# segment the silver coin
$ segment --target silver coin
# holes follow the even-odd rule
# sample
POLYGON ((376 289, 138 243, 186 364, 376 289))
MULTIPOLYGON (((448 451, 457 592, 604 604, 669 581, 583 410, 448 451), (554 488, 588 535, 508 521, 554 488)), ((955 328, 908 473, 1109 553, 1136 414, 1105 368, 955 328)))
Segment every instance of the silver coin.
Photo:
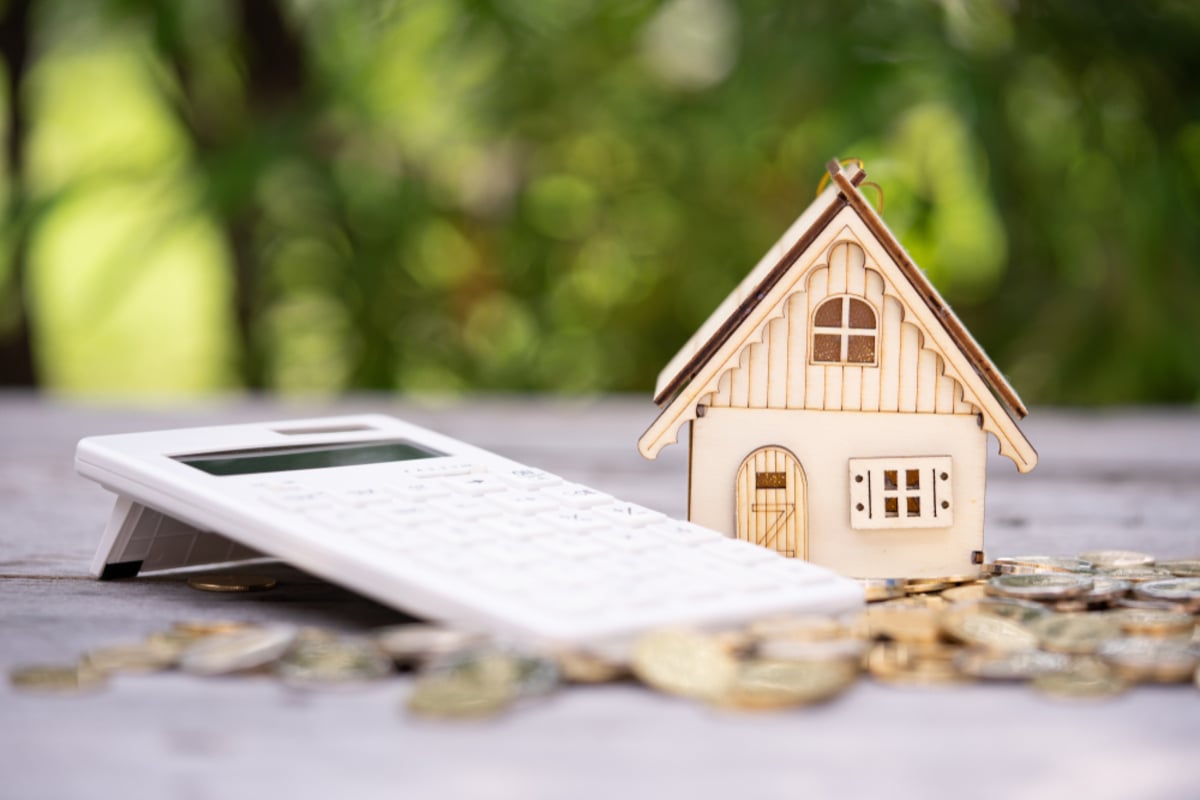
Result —
POLYGON ((954 665, 962 673, 972 677, 988 680, 1027 680, 1040 675, 1065 670, 1069 663, 1069 657, 1059 653, 1053 653, 1031 650, 1003 653, 996 653, 972 650, 962 650, 955 656, 954 665))
POLYGON ((1174 577, 1172 572, 1160 566, 1131 566, 1129 567, 1117 567, 1101 568, 1097 570, 1097 574, 1129 581, 1133 583, 1138 583, 1148 581, 1166 579, 1174 577))
POLYGON ((360 637, 333 637, 325 639, 312 639, 297 642, 275 665, 275 672, 289 684, 310 687, 333 687, 354 685, 380 679, 394 672, 393 662, 372 640, 360 637))
POLYGON ((1164 580, 1143 582, 1135 587, 1134 592, 1139 598, 1177 603, 1191 607, 1200 606, 1200 577, 1192 578, 1184 577, 1164 580))
POLYGON ((1099 550, 1079 554, 1079 558, 1092 563, 1097 568, 1107 568, 1145 566, 1154 565, 1155 559, 1153 555, 1141 552, 1124 550, 1099 550))
POLYGON ((285 626, 271 626, 209 636, 186 648, 181 654, 179 665, 181 669, 192 674, 215 675, 237 672, 253 669, 273 663, 285 653, 296 637, 296 629, 285 626))
POLYGON ((423 674, 447 673, 472 673, 487 665, 485 669, 504 671, 508 670, 511 675, 514 698, 531 698, 549 694, 560 685, 562 678, 557 661, 509 645, 484 645, 450 653, 428 662, 423 674))
POLYGON ((414 665, 439 656, 480 644, 483 639, 481 635, 439 626, 420 623, 387 626, 374 632, 373 636, 380 649, 401 666, 414 665))
POLYGON ((1060 600, 1078 597, 1092 590, 1095 582, 1090 575, 1061 573, 1038 573, 1001 575, 990 579, 986 587, 989 594, 1026 599, 1060 600))
POLYGON ((1012 620, 1023 624, 1027 624, 1050 614, 1050 610, 1038 603, 1006 596, 989 596, 978 600, 954 605, 956 609, 961 608, 965 610, 976 610, 983 613, 1012 620))
POLYGON ((1133 586, 1132 582, 1109 576, 1096 574, 1093 578, 1094 582, 1093 587, 1089 592, 1079 598, 1083 602, 1090 604, 1108 603, 1128 594, 1133 586))
POLYGON ((1092 563, 1083 559, 1067 556, 1043 555, 1032 555, 996 558, 990 566, 990 571, 994 574, 1030 574, 1053 573, 1090 573, 1095 569, 1092 563))
POLYGON ((1167 570, 1177 577, 1200 577, 1200 559, 1175 559, 1166 561, 1159 562, 1158 566, 1163 569, 1167 570))
POLYGON ((1156 637, 1134 636, 1110 640, 1101 645, 1097 652, 1100 658, 1114 667, 1127 679, 1160 682, 1177 682, 1189 679, 1200 665, 1200 653, 1195 646, 1186 640, 1156 637))

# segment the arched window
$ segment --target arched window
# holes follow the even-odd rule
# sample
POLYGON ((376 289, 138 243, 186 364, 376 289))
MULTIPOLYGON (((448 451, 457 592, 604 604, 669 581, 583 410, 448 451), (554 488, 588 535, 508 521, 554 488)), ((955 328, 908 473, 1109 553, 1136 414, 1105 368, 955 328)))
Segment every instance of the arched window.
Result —
POLYGON ((844 295, 827 299, 818 306, 812 321, 812 342, 811 359, 813 363, 875 364, 877 349, 877 317, 870 304, 859 298, 844 295))

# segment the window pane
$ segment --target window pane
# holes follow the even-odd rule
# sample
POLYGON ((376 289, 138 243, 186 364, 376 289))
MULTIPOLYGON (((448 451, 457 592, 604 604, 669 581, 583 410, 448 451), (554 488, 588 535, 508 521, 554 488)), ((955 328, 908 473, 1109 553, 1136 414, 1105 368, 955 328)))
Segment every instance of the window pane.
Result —
POLYGON ((837 335, 825 334, 815 334, 813 338, 813 362, 825 362, 840 363, 841 359, 840 349, 841 337, 837 335))
POLYGON ((869 304, 861 300, 854 299, 850 299, 849 306, 849 327, 854 328, 861 328, 874 329, 876 326, 875 319, 875 315, 869 304))
POLYGON ((885 497, 884 502, 885 516, 890 517, 898 517, 898 501, 896 497, 885 497))
POLYGON ((884 488, 888 490, 896 490, 898 485, 897 470, 884 470, 884 488))
POLYGON ((920 485, 919 474, 919 470, 915 469, 906 469, 906 485, 909 490, 918 489, 920 485))
POLYGON ((920 498, 911 496, 907 498, 907 517, 920 517, 920 498))
POLYGON ((838 297, 826 301, 819 307, 814 317, 814 325, 826 327, 842 327, 842 298, 838 297))
POLYGON ((850 335, 848 343, 848 362, 855 363, 874 363, 875 359, 875 336, 850 335))

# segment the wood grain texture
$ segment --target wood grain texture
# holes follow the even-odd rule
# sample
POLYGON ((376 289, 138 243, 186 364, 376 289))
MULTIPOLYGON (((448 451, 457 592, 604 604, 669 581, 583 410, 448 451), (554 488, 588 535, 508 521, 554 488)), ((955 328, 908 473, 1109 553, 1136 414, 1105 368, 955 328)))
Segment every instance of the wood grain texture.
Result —
MULTIPOLYGON (((1144 686, 1109 704, 1053 703, 1015 685, 904 689, 863 682, 831 704, 775 714, 738 714, 709 710, 629 684, 572 689, 488 723, 423 723, 399 712, 411 682, 404 676, 358 692, 305 695, 259 678, 203 680, 163 675, 121 678, 105 693, 76 699, 23 696, 0 684, 0 764, 5 798, 68 798, 119 795, 125 800, 210 799, 269 793, 289 800, 445 796, 602 799, 655 793, 701 799, 743 796, 795 798, 799 787, 812 796, 962 798, 1045 797, 1192 797, 1200 775, 1194 749, 1200 735, 1194 688, 1144 686), (1003 779, 979 781, 980 752, 1003 779)), ((87 648, 133 639, 180 619, 222 617, 329 626, 352 633, 401 619, 401 615, 344 590, 293 573, 277 591, 252 597, 199 594, 173 579, 99 583, 83 575, 112 498, 72 472, 72 446, 82 435, 366 411, 392 413, 676 516, 685 514, 687 447, 669 448, 653 463, 640 458, 632 444, 656 409, 642 397, 569 402, 522 398, 413 403, 386 396, 351 398, 326 406, 249 399, 199 407, 152 410, 45 402, 23 394, 0 394, 0 670, 22 663, 70 660, 87 648)), ((1200 415, 1193 411, 1058 412, 1036 409, 1024 425, 1043 455, 1035 473, 1020 477, 1006 459, 990 457, 987 516, 989 555, 1066 552, 1103 547, 1148 550, 1164 556, 1200 555, 1200 415)))

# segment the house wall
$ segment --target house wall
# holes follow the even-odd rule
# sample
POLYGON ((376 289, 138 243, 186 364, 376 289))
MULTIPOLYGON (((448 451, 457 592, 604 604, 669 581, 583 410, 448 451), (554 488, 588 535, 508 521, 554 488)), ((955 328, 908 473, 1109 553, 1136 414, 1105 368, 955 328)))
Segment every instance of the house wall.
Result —
POLYGON ((971 562, 972 551, 983 549, 984 501, 987 436, 974 415, 727 408, 710 408, 692 423, 689 516, 697 523, 735 537, 735 479, 744 458, 759 447, 773 445, 788 448, 798 459, 807 479, 807 519, 809 560, 853 577, 941 577, 968 574, 979 568, 971 562), (861 530, 851 528, 849 459, 900 456, 949 456, 953 459, 952 502, 954 521, 952 527, 861 530))

